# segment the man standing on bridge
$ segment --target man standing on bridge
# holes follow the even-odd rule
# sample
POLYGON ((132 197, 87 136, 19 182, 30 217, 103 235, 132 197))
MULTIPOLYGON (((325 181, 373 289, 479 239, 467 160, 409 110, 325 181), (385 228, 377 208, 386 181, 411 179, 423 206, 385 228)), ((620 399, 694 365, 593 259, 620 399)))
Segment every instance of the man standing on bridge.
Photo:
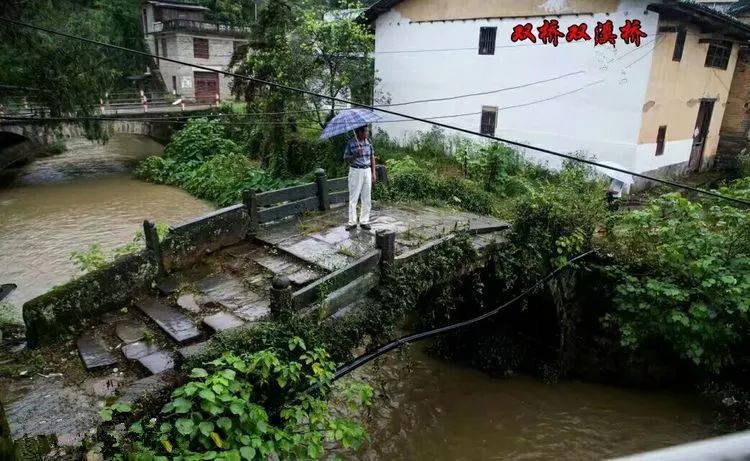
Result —
POLYGON ((372 184, 376 182, 376 168, 372 145, 369 139, 369 131, 367 126, 363 126, 355 130, 355 137, 348 141, 344 154, 344 160, 348 162, 350 166, 348 177, 349 203, 349 216, 346 230, 352 230, 357 227, 357 203, 361 200, 361 207, 359 219, 360 228, 367 230, 372 229, 369 223, 371 208, 371 192, 372 184))
POLYGON ((369 139, 368 125, 380 121, 381 117, 375 114, 372 110, 361 108, 345 109, 328 121, 319 139, 325 140, 338 135, 354 132, 356 136, 349 140, 346 146, 343 157, 350 165, 348 177, 349 207, 347 230, 354 230, 357 225, 357 203, 361 200, 361 213, 359 217, 359 224, 361 229, 370 230, 371 192, 372 184, 376 182, 376 167, 373 149, 369 139))

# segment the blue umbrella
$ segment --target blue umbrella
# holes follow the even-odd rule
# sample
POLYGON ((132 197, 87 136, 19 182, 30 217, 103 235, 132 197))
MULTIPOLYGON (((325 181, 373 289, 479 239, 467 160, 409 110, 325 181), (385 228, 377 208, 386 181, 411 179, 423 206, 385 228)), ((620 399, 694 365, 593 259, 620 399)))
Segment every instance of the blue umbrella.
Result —
POLYGON ((358 108, 345 110, 340 113, 329 121, 320 137, 323 140, 345 133, 381 120, 382 118, 372 111, 367 109, 358 108))

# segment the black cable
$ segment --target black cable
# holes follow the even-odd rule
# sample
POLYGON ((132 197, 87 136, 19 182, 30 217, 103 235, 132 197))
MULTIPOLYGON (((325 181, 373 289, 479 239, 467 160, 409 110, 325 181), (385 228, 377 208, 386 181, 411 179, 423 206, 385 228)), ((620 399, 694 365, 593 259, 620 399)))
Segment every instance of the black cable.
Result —
POLYGON ((358 368, 379 357, 401 346, 466 327, 480 322, 499 313, 500 311, 521 300, 535 290, 542 284, 546 282, 567 266, 586 257, 595 251, 591 250, 574 257, 567 261, 565 265, 558 267, 536 282, 530 287, 509 301, 486 313, 474 318, 454 324, 431 330, 402 337, 391 342, 373 351, 363 354, 347 364, 339 368, 335 373, 332 379, 333 382, 352 372, 358 368))
POLYGON ((0 16, 0 21, 18 26, 24 27, 67 38, 130 53, 193 67, 193 68, 253 82, 275 88, 307 95, 393 115, 451 130, 495 141, 501 142, 524 149, 528 149, 611 171, 619 172, 650 181, 743 205, 750 206, 750 201, 723 195, 717 192, 700 189, 673 181, 631 171, 621 168, 601 164, 594 161, 516 141, 478 132, 463 128, 401 113, 387 109, 323 94, 253 77, 215 69, 166 57, 161 57, 145 52, 114 45, 37 26, 6 18, 0 16))

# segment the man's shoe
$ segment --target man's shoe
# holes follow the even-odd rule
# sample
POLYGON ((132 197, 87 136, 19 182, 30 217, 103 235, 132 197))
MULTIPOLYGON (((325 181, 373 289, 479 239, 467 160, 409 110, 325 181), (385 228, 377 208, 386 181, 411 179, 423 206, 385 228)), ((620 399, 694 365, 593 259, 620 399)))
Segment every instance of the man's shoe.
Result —
POLYGON ((357 226, 356 224, 350 224, 352 225, 347 225, 345 226, 345 230, 348 231, 354 230, 357 226))
POLYGON ((364 230, 370 230, 371 228, 372 227, 368 224, 360 224, 360 227, 364 230))

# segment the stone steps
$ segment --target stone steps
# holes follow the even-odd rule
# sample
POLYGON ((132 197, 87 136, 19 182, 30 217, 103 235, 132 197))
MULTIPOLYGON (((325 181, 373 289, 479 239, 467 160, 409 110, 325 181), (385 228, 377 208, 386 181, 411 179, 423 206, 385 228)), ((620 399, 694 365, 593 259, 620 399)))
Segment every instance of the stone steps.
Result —
POLYGON ((242 262, 239 266, 252 262, 271 275, 269 279, 277 275, 282 275, 287 276, 294 285, 300 287, 310 283, 325 275, 324 271, 312 264, 296 257, 290 254, 267 246, 245 245, 234 248, 228 252, 231 256, 242 262))
POLYGON ((136 306, 174 340, 179 343, 186 343, 200 337, 201 333, 191 319, 181 312, 171 307, 165 305, 155 298, 142 298, 136 302, 136 306))
POLYGON ((101 338, 91 331, 87 331, 80 336, 77 342, 77 347, 81 358, 87 370, 91 371, 96 369, 105 368, 116 364, 117 362, 115 358, 110 351, 101 338))
POLYGON ((264 292, 260 293, 249 288, 238 278, 225 273, 218 273, 205 278, 198 283, 198 288, 211 300, 223 307, 226 311, 231 312, 234 316, 246 321, 256 321, 270 313, 268 294, 264 292))

